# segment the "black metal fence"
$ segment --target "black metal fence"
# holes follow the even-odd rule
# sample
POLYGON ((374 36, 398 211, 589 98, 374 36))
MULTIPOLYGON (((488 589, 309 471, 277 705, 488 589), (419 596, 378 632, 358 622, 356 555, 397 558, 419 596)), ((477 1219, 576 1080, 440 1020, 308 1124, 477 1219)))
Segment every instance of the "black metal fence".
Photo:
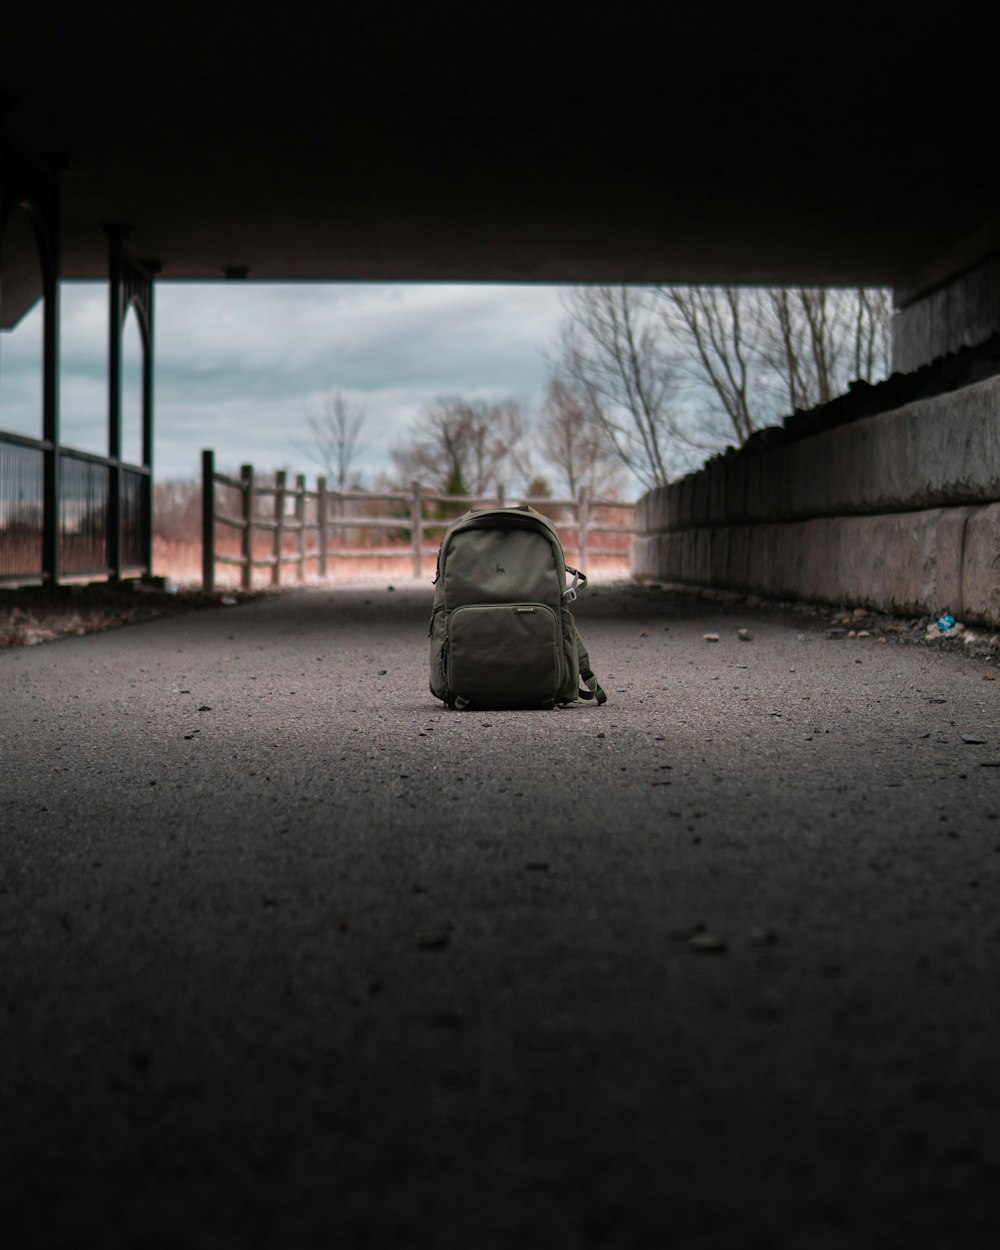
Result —
POLYGON ((115 551, 120 549, 122 574, 132 575, 149 573, 150 469, 93 454, 54 445, 46 441, 0 432, 0 583, 12 584, 112 576, 116 569, 115 551), (57 506, 53 509, 58 541, 57 569, 47 569, 44 556, 47 503, 44 489, 46 457, 57 457, 57 506))
POLYGON ((41 578, 43 565, 43 545, 44 445, 17 436, 0 434, 0 582, 41 578))

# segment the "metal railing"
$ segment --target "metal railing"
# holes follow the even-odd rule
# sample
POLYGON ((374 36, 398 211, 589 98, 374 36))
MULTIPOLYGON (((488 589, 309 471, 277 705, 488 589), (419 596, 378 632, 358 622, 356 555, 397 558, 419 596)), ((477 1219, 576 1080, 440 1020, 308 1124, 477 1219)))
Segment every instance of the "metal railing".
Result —
POLYGON ((46 444, 17 436, 0 434, 0 583, 22 579, 41 580, 43 571, 44 476, 46 444))
MULTIPOLYGON (((368 559, 410 557, 414 579, 422 576, 424 559, 436 557, 438 543, 426 544, 427 531, 444 531, 459 510, 476 506, 505 506, 505 489, 500 485, 493 497, 444 495, 424 489, 417 481, 408 492, 331 491, 321 475, 314 489, 307 488, 305 475, 298 474, 291 483, 285 470, 275 473, 273 484, 259 483, 251 464, 241 466, 239 478, 216 471, 213 451, 205 450, 202 456, 202 579, 205 590, 215 590, 217 565, 238 566, 243 590, 253 589, 255 569, 269 570, 271 585, 281 586, 285 566, 294 566, 297 581, 305 581, 310 562, 321 580, 328 577, 331 558, 368 559), (362 533, 380 531, 406 539, 391 545, 365 545, 349 541, 362 533), (220 551, 219 526, 238 535, 238 550, 220 551), (219 507, 219 489, 235 496, 236 508, 227 512, 219 507), (358 508, 386 505, 385 511, 396 510, 395 515, 363 515, 358 508)), ((584 567, 592 553, 591 538, 594 534, 632 535, 632 504, 618 500, 592 499, 584 488, 577 499, 518 497, 518 501, 546 510, 570 511, 572 517, 564 545, 584 567), (618 525, 599 520, 597 512, 608 509, 628 510, 629 525, 618 525)))
POLYGON ((9 584, 113 576, 119 571, 129 575, 149 572, 150 476, 149 468, 7 432, 0 432, 0 582, 9 584), (45 533, 47 518, 55 531, 57 543, 57 569, 46 568, 45 533), (46 499, 46 460, 56 458, 56 500, 46 499))

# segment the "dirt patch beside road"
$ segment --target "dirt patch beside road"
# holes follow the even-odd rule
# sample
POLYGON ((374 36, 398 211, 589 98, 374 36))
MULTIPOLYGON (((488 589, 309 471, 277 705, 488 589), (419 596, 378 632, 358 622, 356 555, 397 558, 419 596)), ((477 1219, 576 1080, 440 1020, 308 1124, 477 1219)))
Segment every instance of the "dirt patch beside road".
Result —
POLYGON ((0 589, 0 648, 32 645, 69 636, 78 636, 184 612, 234 605, 252 596, 234 591, 210 594, 191 588, 175 588, 168 583, 144 583, 128 581, 120 584, 96 583, 56 587, 40 586, 0 589))

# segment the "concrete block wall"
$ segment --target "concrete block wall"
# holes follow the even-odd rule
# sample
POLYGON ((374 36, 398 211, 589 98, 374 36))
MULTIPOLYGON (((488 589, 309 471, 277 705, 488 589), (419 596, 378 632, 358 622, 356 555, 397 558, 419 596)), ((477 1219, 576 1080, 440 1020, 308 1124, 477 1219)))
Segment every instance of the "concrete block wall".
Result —
MULTIPOLYGON (((936 358, 982 341, 1000 329, 1000 254, 994 249, 994 254, 963 272, 918 293, 897 291, 898 306, 892 325, 892 356, 894 369, 907 373, 936 358)), ((975 242, 981 250, 1000 247, 1000 225, 994 223, 993 228, 975 242)))
POLYGON ((965 620, 1000 625, 1000 376, 793 441, 719 459, 674 484, 648 493, 638 502, 631 568, 635 576, 772 596, 864 605, 908 615, 950 610, 965 620))

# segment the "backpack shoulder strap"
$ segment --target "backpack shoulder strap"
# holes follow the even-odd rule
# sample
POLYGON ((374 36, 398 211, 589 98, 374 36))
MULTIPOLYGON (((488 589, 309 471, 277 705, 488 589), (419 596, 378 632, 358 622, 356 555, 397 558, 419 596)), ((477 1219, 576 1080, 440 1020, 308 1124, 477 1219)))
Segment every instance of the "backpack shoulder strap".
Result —
POLYGON ((571 566, 566 565, 565 570, 567 575, 573 574, 573 579, 572 584, 563 590, 563 597, 564 603, 571 603, 577 599, 577 587, 585 588, 587 584, 587 579, 586 575, 571 566))
POLYGON ((606 703, 608 697, 605 691, 600 685, 590 665, 589 656, 574 620, 573 627, 578 655, 580 676, 586 688, 579 691, 578 697, 583 700, 595 700, 598 705, 606 703))

